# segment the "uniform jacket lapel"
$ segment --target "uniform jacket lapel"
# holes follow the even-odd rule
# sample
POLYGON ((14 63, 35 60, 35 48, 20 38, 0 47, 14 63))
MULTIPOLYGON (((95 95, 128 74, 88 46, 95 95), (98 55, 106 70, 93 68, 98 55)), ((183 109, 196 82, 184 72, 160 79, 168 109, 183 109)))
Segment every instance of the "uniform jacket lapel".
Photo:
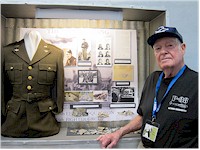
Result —
POLYGON ((48 47, 48 44, 43 40, 41 40, 37 50, 31 62, 30 61, 30 65, 31 65, 38 62, 39 61, 51 53, 51 51, 48 47))
POLYGON ((24 40, 23 39, 20 43, 14 46, 13 53, 14 53, 19 57, 25 61, 25 62, 30 63, 30 60, 27 53, 25 46, 24 40))

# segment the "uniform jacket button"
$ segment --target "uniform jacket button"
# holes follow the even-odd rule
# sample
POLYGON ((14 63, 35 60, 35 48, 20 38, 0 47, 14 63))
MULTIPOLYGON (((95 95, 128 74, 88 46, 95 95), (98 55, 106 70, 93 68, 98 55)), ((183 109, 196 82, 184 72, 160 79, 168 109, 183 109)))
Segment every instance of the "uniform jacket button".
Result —
POLYGON ((28 69, 31 70, 32 70, 32 66, 28 66, 28 69))
POLYGON ((28 80, 32 80, 32 76, 28 76, 28 80))
POLYGON ((52 110, 52 108, 53 107, 49 106, 49 109, 52 110))
POLYGON ((31 90, 32 88, 29 84, 27 87, 28 90, 31 90))

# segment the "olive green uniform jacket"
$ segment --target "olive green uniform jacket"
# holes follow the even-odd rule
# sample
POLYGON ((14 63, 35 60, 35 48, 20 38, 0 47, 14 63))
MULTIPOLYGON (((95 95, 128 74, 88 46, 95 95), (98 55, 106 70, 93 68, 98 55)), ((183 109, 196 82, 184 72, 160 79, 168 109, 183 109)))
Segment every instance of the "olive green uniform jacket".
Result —
POLYGON ((60 128, 59 124, 55 118, 55 114, 61 113, 63 109, 64 97, 64 79, 63 56, 63 51, 54 45, 48 44, 42 40, 41 40, 37 50, 31 62, 29 58, 25 46, 24 40, 19 41, 21 42, 17 42, 4 47, 2 53, 2 98, 1 100, 2 118, 1 134, 4 136, 17 137, 41 137, 53 135, 58 133, 60 128))

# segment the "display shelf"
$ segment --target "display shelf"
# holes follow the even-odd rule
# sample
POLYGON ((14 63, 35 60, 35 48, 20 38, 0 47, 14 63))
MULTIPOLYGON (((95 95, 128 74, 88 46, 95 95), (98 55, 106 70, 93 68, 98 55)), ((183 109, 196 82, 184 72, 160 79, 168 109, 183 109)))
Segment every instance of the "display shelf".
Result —
MULTIPOLYGON (((56 149, 63 148, 67 148, 65 149, 72 148, 88 148, 100 148, 99 142, 95 140, 100 135, 90 135, 70 136, 66 136, 67 132, 67 128, 61 128, 60 132, 57 134, 53 136, 48 137, 36 138, 15 138, 5 137, 1 136, 1 148, 48 148, 58 148, 56 149)), ((137 148, 138 144, 140 140, 140 135, 135 133, 134 134, 130 134, 126 135, 121 139, 116 148, 137 148)))

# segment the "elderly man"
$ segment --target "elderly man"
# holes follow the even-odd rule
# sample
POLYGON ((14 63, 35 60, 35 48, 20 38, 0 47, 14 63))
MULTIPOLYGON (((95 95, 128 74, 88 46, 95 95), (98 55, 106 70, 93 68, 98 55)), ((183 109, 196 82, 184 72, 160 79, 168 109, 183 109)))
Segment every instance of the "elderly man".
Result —
POLYGON ((142 94, 139 106, 137 110, 138 115, 126 125, 113 133, 99 136, 97 139, 100 143, 102 148, 110 148, 114 147, 122 136, 131 132, 141 129, 141 139, 142 143, 140 145, 144 147, 157 148, 181 148, 198 147, 198 73, 192 70, 185 65, 184 58, 186 47, 182 37, 176 28, 162 26, 157 29, 153 35, 149 37, 147 42, 153 48, 155 57, 159 66, 162 71, 155 71, 148 77, 143 88, 142 94))

